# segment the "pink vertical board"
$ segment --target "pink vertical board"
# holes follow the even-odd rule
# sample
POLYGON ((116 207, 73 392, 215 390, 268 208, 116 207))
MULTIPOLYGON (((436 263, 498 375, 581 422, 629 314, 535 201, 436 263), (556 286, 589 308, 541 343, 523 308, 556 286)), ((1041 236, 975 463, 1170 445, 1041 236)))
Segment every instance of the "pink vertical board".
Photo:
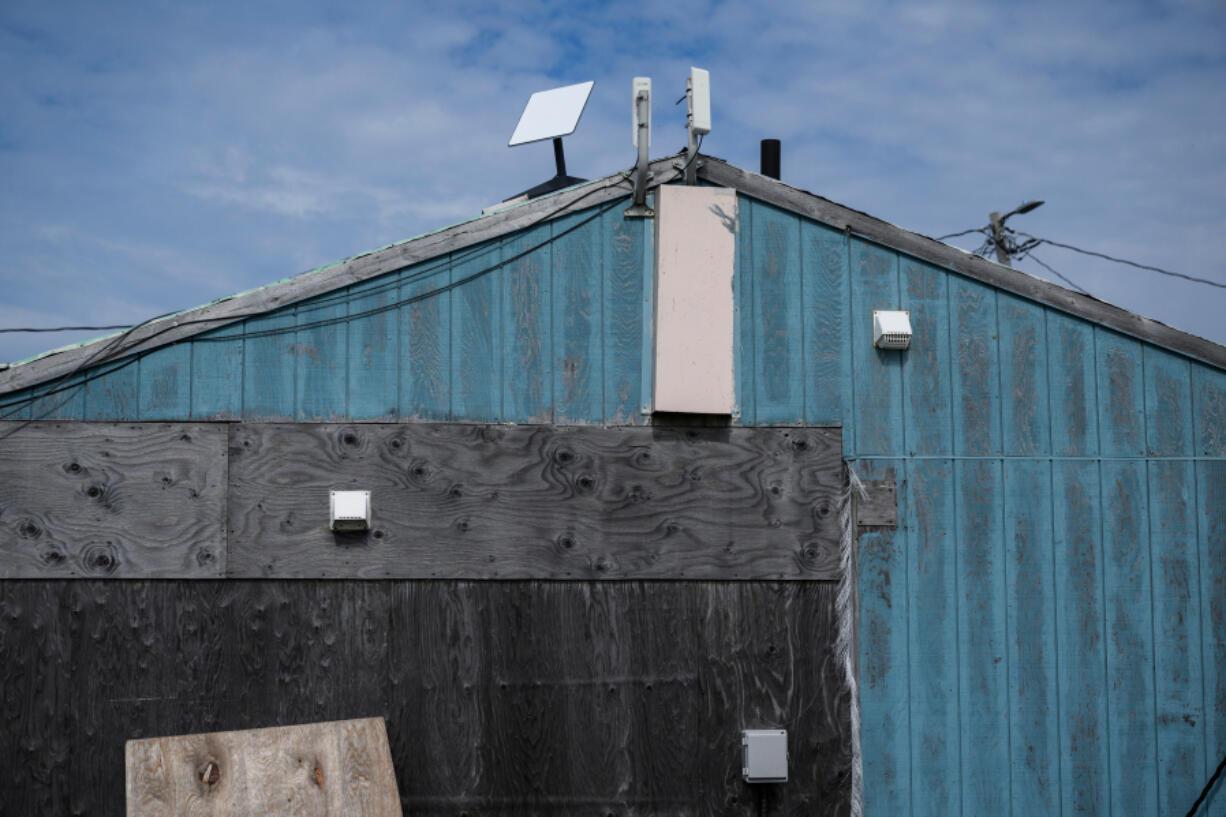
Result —
POLYGON ((659 187, 657 209, 655 320, 654 412, 732 414, 734 407, 733 349, 733 281, 737 218, 737 198, 735 190, 723 188, 668 186, 659 187))

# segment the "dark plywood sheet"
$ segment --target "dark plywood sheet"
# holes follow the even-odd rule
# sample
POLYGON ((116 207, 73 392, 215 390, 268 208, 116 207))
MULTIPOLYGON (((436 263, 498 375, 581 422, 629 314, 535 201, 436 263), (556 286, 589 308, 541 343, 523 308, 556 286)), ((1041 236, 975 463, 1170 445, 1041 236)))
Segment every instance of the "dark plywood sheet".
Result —
POLYGON ((159 817, 170 814, 240 817, 247 814, 334 817, 401 817, 402 812, 383 718, 369 718, 133 740, 125 744, 127 817, 159 817))
POLYGON ((898 523, 898 505, 896 485, 893 479, 885 480, 864 480, 861 484, 862 490, 856 498, 856 517, 858 526, 864 528, 896 528, 898 523))
POLYGON ((11 581, 0 583, 0 752, 6 763, 0 814, 124 814, 126 740, 370 717, 384 717, 403 813, 419 815, 724 814, 847 815, 850 801, 850 692, 835 654, 834 582, 263 581, 11 581), (789 729, 791 780, 782 786, 752 787, 740 781, 739 730, 763 725, 789 729))
POLYGON ((225 560, 226 427, 202 424, 131 424, 47 422, 43 423, 0 423, 0 578, 89 576, 130 577, 217 577, 224 574, 225 560))
POLYGON ((613 428, 437 424, 337 425, 234 425, 230 440, 229 575, 249 577, 578 578, 834 579, 838 573, 838 504, 843 475, 839 429, 613 428), (335 534, 328 529, 328 493, 332 488, 372 491, 372 530, 362 534, 335 534))

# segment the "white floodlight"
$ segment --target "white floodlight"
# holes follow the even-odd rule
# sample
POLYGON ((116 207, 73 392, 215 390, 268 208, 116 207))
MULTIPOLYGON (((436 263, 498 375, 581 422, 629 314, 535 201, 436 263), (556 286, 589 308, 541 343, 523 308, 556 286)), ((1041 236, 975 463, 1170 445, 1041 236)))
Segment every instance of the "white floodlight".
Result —
POLYGON ((532 94, 510 139, 508 146, 513 146, 566 136, 574 133, 595 82, 588 82, 537 92, 532 94))

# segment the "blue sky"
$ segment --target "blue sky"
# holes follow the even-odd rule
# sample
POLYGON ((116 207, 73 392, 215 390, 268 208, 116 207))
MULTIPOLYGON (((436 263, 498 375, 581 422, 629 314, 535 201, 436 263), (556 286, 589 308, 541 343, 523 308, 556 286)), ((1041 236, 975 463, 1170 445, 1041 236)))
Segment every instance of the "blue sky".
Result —
MULTIPOLYGON (((756 171, 760 138, 783 139, 783 180, 909 229, 935 236, 983 225, 988 213, 1041 197, 1047 205, 1010 223, 1033 234, 1226 283, 1221 241, 1226 225, 1226 8, 1221 2, 1125 3, 644 3, 384 4, 340 3, 70 3, 3 0, 0 20, 0 326, 126 323, 212 300, 460 220, 553 174, 549 143, 507 149, 506 142, 531 92, 590 79, 597 83, 577 134, 567 139, 568 170, 591 179, 631 165, 629 83, 636 74, 654 78, 653 156, 672 153, 684 145, 684 106, 674 107, 691 64, 710 69, 714 126, 703 151, 756 171)), ((1043 246, 1035 254, 1096 296, 1216 341, 1226 343, 1226 293, 1043 246)), ((85 337, 65 335, 0 335, 0 361, 17 359, 85 337)), ((1018 267, 1050 279, 1051 275, 1026 259, 1018 267)), ((974 250, 978 235, 952 242, 974 250)))

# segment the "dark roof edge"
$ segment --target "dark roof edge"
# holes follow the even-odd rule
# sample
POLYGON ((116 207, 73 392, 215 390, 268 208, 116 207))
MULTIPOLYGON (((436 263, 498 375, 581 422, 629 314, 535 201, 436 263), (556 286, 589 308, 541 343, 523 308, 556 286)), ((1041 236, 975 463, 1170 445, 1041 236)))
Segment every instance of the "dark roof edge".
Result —
POLYGON ((1081 317, 1222 369, 1226 369, 1226 347, 1086 295, 1072 291, 1012 268, 1003 266, 933 239, 904 229, 771 178, 742 170, 721 160, 705 156, 698 176, 710 182, 735 189, 749 196, 836 227, 1015 294, 1076 316, 1081 317))
MULTIPOLYGON (((581 202, 583 210, 631 194, 627 176, 621 172, 593 182, 517 205, 428 234, 361 255, 254 290, 138 326, 123 342, 123 357, 174 343, 241 319, 313 297, 531 226, 552 213, 581 202)), ((16 364, 0 373, 0 395, 15 392, 69 374, 92 364, 90 358, 109 342, 114 342, 114 335, 16 364)), ((672 180, 671 170, 675 155, 652 161, 653 187, 672 180)))

